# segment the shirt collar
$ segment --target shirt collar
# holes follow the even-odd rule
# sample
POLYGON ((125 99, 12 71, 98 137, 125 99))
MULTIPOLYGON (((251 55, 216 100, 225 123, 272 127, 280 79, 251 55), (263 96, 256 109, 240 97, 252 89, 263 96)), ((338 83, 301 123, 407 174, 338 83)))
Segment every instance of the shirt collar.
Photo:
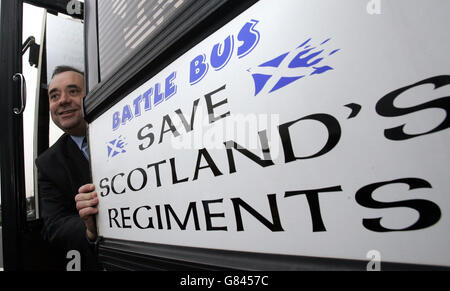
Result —
POLYGON ((71 136, 73 135, 70 136, 72 139, 76 144, 81 151, 82 148, 82 144, 85 137, 86 136, 71 136))

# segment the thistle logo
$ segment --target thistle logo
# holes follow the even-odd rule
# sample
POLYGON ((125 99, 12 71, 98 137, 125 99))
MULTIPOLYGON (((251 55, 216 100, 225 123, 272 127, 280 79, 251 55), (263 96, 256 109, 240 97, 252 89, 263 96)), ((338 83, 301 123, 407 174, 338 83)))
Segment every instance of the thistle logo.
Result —
MULTIPOLYGON (((318 66, 325 59, 321 55, 326 50, 319 48, 325 45, 330 39, 330 38, 324 41, 320 44, 318 50, 316 46, 311 47, 311 38, 304 42, 294 50, 290 52, 287 52, 258 66, 258 73, 253 73, 252 75, 255 86, 255 96, 260 93, 271 79, 275 80, 273 86, 269 92, 271 93, 280 89, 308 75, 309 76, 321 74, 334 69, 327 65, 318 66), (269 73, 259 73, 263 70, 267 70, 269 73), (300 68, 308 69, 310 70, 305 72, 300 68), (287 57, 291 55, 295 55, 292 59, 287 57), (287 63, 288 72, 287 73, 285 67, 287 63)), ((334 49, 326 56, 331 56, 341 49, 334 49)))
POLYGON ((113 157, 117 155, 122 153, 126 153, 125 145, 126 147, 127 143, 125 143, 125 138, 120 135, 119 137, 111 141, 107 144, 108 155, 108 159, 113 157))

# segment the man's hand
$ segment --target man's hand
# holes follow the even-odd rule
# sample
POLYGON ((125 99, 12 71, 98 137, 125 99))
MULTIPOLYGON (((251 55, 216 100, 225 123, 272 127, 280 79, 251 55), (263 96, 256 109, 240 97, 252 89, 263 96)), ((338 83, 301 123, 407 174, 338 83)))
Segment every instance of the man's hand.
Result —
POLYGON ((95 184, 87 184, 80 187, 78 191, 79 193, 75 196, 76 206, 80 216, 83 220, 85 222, 87 235, 90 240, 95 240, 97 237, 96 225, 95 224, 94 215, 98 213, 97 205, 99 201, 98 202, 97 193, 93 190, 95 190, 95 184))

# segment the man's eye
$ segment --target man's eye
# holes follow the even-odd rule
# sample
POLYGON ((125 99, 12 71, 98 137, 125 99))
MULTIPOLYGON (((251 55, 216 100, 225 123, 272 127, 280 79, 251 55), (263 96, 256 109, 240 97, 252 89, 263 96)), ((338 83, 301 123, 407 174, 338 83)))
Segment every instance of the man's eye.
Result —
POLYGON ((52 95, 50 95, 50 99, 53 100, 57 99, 59 96, 60 95, 54 94, 52 95))
POLYGON ((77 95, 79 92, 79 90, 75 89, 71 90, 69 92, 70 95, 77 95))

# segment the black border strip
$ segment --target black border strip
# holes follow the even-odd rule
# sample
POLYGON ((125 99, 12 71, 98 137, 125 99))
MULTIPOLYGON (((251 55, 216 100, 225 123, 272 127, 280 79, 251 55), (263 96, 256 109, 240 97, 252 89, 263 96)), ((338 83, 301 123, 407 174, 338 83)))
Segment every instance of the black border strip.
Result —
MULTIPOLYGON (((194 270, 205 271, 225 271, 229 270, 252 271, 366 271, 368 261, 299 256, 295 256, 246 252, 210 249, 168 245, 103 238, 99 245, 99 259, 107 270, 124 270, 128 271, 159 270, 184 271, 194 270)), ((450 267, 440 266, 381 262, 381 271, 449 271, 450 267)))
POLYGON ((160 71, 191 48, 255 3, 257 0, 234 1, 230 0, 196 0, 178 15, 174 16, 164 29, 158 34, 146 41, 135 54, 125 59, 114 72, 89 92, 84 103, 85 120, 90 123, 135 89, 160 71))

